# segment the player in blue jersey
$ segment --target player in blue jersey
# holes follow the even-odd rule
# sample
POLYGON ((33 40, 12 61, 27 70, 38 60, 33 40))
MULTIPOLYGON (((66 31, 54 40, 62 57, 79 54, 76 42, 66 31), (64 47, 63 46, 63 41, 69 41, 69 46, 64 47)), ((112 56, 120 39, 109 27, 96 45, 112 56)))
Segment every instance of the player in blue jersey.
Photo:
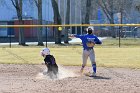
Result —
POLYGON ((86 65, 88 57, 90 58, 93 70, 93 74, 92 72, 90 76, 96 76, 96 63, 95 58, 94 45, 97 44, 102 44, 102 43, 98 38, 98 37, 93 34, 93 29, 92 28, 88 28, 87 30, 87 34, 85 35, 74 35, 74 37, 79 38, 82 40, 83 50, 82 58, 83 62, 82 64, 81 71, 83 73, 84 68, 86 65))

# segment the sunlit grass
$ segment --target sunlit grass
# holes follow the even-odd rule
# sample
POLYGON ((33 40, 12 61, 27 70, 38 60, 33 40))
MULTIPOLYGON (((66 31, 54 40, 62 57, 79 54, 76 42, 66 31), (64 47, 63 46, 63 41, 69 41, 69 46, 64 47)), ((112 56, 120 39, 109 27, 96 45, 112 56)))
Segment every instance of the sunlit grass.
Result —
POLYGON ((120 42, 120 47, 135 47, 133 48, 137 47, 140 47, 140 38, 120 38, 120 41, 119 41, 119 38, 108 38, 104 40, 103 39, 103 43, 101 47, 119 47, 119 42, 120 42))
MULTIPOLYGON (((140 38, 120 38, 120 47, 134 48, 138 47, 137 48, 139 47, 140 49, 140 38)), ((119 37, 115 38, 108 37, 102 41, 104 43, 101 45, 96 45, 96 47, 107 48, 113 47, 114 49, 114 47, 117 48, 119 47, 119 38, 117 38, 119 37)), ((79 47, 80 49, 81 42, 76 43, 78 42, 74 43, 66 44, 47 44, 48 47, 55 48, 62 48, 71 47, 69 48, 74 47, 79 47)), ((11 45, 12 48, 41 48, 44 46, 38 46, 34 44, 30 44, 27 46, 13 45, 11 45)), ((7 45, 0 45, 0 49, 1 48, 5 47, 8 48, 11 46, 10 45, 8 42, 7 45)), ((45 44, 44 45, 45 47, 45 44)))
MULTIPOLYGON (((98 66, 111 67, 119 67, 140 68, 140 48, 101 48, 95 47, 96 59, 96 61, 98 66)), ((43 61, 43 57, 40 56, 40 50, 43 48, 0 48, 0 63, 17 64, 41 64, 43 61)), ((81 59, 82 52, 82 48, 80 47, 67 47, 69 48, 63 47, 65 48, 50 48, 52 56, 53 55, 54 55, 58 64, 67 65, 81 65, 82 61, 81 59)), ((91 65, 89 59, 87 65, 89 66, 91 65)))

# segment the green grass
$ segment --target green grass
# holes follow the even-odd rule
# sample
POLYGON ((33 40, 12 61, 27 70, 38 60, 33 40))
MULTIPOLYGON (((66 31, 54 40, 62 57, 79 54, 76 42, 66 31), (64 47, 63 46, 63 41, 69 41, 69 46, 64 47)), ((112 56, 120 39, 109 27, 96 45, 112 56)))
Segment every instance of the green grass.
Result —
MULTIPOLYGON (((99 48, 98 46, 96 47, 95 48, 96 58, 97 64, 98 66, 109 67, 117 67, 134 68, 140 68, 140 48, 99 48)), ((43 61, 43 57, 40 56, 40 51, 42 48, 43 47, 35 48, 29 47, 31 48, 0 48, 0 63, 11 64, 41 64, 43 61)), ((81 57, 82 53, 82 49, 81 46, 73 46, 69 47, 65 47, 57 48, 59 47, 54 48, 50 48, 51 52, 55 57, 58 64, 67 65, 81 65, 82 62, 81 57)), ((86 65, 90 66, 90 62, 88 59, 88 64, 86 65)))
MULTIPOLYGON (((120 46, 123 47, 135 47, 133 48, 137 47, 140 47, 140 38, 121 38, 120 41, 120 46)), ((100 47, 119 47, 119 38, 108 38, 104 40, 103 41, 103 45, 100 47)))
MULTIPOLYGON (((120 46, 122 47, 133 48, 137 48, 135 47, 140 48, 140 38, 121 38, 120 41, 120 46)), ((101 42, 103 42, 103 44, 102 45, 98 45, 95 47, 107 48, 114 47, 112 48, 116 47, 115 48, 119 47, 119 38, 113 38, 109 37, 101 42)), ((59 45, 55 44, 48 44, 48 47, 54 48, 58 48, 59 46, 59 48, 72 47, 81 47, 80 44, 82 43, 74 43, 70 44, 63 44, 59 45)), ((30 47, 35 48, 42 48, 42 46, 33 45, 23 46, 15 45, 10 46, 13 48, 30 48, 28 47, 32 48, 30 47)), ((0 48, 6 47, 7 48, 11 47, 8 45, 0 45, 0 48)))

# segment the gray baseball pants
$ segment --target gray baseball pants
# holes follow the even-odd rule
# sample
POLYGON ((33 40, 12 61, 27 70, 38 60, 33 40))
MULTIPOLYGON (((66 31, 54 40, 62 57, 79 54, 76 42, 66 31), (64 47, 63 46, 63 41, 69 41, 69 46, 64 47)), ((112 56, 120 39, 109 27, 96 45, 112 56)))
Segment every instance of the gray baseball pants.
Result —
POLYGON ((88 57, 90 58, 91 64, 91 66, 94 62, 95 64, 95 54, 94 49, 89 49, 91 50, 83 50, 82 58, 83 62, 82 66, 86 66, 88 57))

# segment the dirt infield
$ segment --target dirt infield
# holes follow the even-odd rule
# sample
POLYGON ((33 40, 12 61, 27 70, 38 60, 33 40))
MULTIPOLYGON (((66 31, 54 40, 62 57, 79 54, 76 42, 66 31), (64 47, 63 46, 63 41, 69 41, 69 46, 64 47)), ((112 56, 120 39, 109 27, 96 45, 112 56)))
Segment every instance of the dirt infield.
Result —
MULTIPOLYGON (((81 76, 78 72, 80 68, 81 67, 75 66, 60 66, 60 73, 57 79, 51 79, 46 76, 45 76, 42 74, 45 70, 45 66, 43 65, 12 65, 0 64, 0 93, 140 93, 140 69, 134 69, 114 68, 98 68, 97 75, 97 77, 93 78, 82 75, 81 76)), ((86 66, 86 71, 87 71, 91 68, 87 67, 86 66)))

